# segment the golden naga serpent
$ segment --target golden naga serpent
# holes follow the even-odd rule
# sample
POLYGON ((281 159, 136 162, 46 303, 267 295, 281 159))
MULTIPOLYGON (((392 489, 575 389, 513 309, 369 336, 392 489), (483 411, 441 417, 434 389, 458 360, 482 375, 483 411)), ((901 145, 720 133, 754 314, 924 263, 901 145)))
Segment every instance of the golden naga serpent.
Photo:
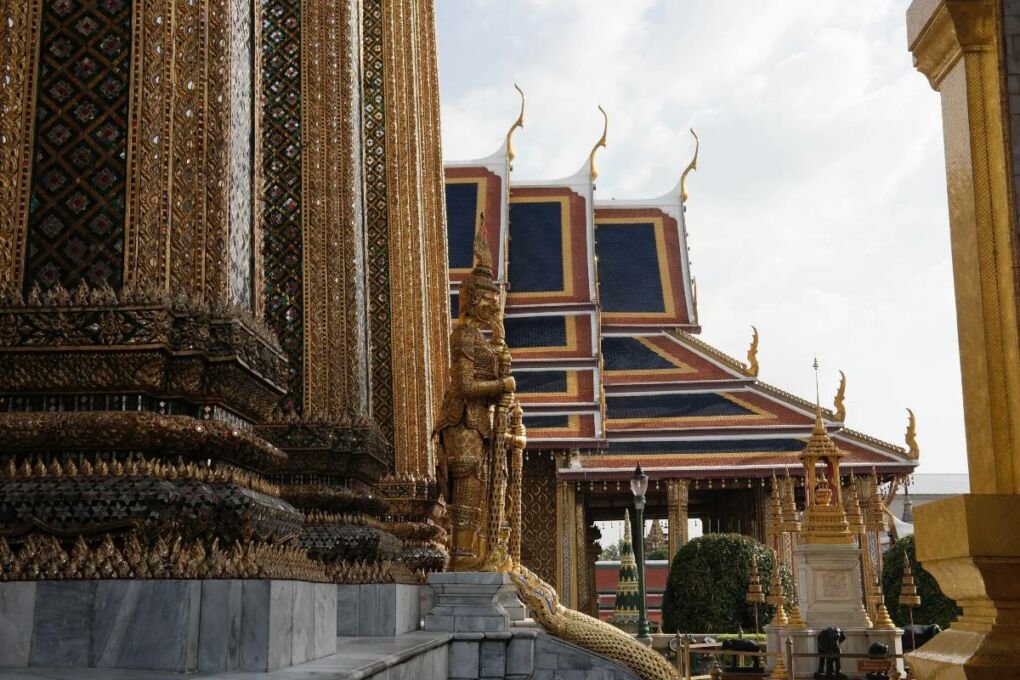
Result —
POLYGON ((522 565, 514 564, 508 573, 517 587, 521 600, 531 609, 536 620, 550 634, 600 655, 607 657, 632 670, 644 680, 679 680, 678 672, 662 656, 621 630, 600 620, 562 606, 554 588, 522 565))

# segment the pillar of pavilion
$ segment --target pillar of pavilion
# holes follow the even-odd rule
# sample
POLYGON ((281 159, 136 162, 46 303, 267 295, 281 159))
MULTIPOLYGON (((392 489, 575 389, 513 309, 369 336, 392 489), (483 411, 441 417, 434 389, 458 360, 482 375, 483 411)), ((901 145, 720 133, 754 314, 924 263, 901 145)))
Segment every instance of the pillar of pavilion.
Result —
POLYGON ((916 65, 941 96, 967 448, 971 493, 918 507, 914 512, 918 559, 963 610, 962 616, 947 630, 910 655, 910 664, 917 678, 1003 678, 1020 676, 1020 578, 1020 533, 1016 529, 1020 521, 1020 334, 1018 330, 1018 284, 1020 280, 1015 165, 1020 145, 1017 38, 1020 4, 1014 0, 914 0, 907 12, 908 43, 916 65))

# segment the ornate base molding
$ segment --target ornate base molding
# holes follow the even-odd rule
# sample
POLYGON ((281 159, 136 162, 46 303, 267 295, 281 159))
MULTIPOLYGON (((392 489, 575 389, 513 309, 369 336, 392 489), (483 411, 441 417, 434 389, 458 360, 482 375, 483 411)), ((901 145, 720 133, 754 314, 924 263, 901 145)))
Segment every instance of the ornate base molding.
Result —
POLYGON ((392 462, 387 443, 376 425, 370 421, 341 423, 304 421, 296 416, 290 417, 284 416, 275 421, 257 426, 256 431, 258 435, 287 452, 287 459, 266 471, 283 479, 289 476, 307 477, 312 476, 327 477, 337 481, 354 481, 364 486, 372 485, 388 470, 392 462))
POLYGON ((914 675, 922 680, 931 678, 969 680, 988 680, 1020 677, 1020 577, 1020 499, 1018 495, 969 494, 919 506, 915 509, 917 556, 927 570, 934 576, 945 593, 956 600, 963 610, 962 616, 947 630, 908 656, 914 675))
POLYGON ((243 309, 226 306, 214 308, 197 301, 151 289, 122 291, 119 295, 109 288, 90 289, 83 282, 74 292, 57 287, 42 294, 36 289, 25 299, 10 289, 0 291, 0 393, 57 395, 76 394, 141 394, 185 400, 199 407, 207 405, 224 406, 250 422, 268 417, 286 390, 287 360, 272 332, 243 309))
POLYGON ((398 562, 413 573, 424 574, 444 570, 449 558, 449 536, 445 527, 447 507, 440 495, 435 480, 422 478, 408 474, 392 474, 382 479, 376 486, 377 494, 388 503, 389 509, 385 516, 385 528, 403 541, 403 547, 398 562))

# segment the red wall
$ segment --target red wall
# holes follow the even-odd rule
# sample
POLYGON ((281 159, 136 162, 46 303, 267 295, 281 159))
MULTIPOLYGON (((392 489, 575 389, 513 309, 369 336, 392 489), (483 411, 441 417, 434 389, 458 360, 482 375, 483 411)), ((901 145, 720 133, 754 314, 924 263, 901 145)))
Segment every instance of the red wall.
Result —
MULTIPOLYGON (((615 604, 615 595, 619 572, 619 562, 615 561, 597 562, 595 569, 595 581, 599 602, 599 618, 606 621, 612 614, 615 604)), ((648 614, 649 620, 655 623, 661 623, 661 607, 662 597, 668 576, 668 562, 664 560, 647 561, 645 573, 648 614)))

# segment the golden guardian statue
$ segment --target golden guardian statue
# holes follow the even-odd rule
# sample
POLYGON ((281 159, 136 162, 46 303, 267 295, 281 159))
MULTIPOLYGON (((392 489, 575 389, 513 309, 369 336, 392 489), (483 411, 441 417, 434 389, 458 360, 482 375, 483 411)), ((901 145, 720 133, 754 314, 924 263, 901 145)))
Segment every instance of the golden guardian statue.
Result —
POLYGON ((436 430, 440 446, 438 477, 440 489, 447 501, 451 524, 450 569, 456 571, 490 571, 508 569, 510 525, 505 509, 508 484, 507 447, 524 448, 517 442, 524 435, 518 419, 511 421, 514 402, 515 380, 510 374, 510 353, 505 342, 503 326, 503 298, 499 285, 493 280, 492 255, 485 237, 483 215, 474 242, 474 268, 460 286, 458 316, 450 340, 451 366, 450 378, 436 430))

